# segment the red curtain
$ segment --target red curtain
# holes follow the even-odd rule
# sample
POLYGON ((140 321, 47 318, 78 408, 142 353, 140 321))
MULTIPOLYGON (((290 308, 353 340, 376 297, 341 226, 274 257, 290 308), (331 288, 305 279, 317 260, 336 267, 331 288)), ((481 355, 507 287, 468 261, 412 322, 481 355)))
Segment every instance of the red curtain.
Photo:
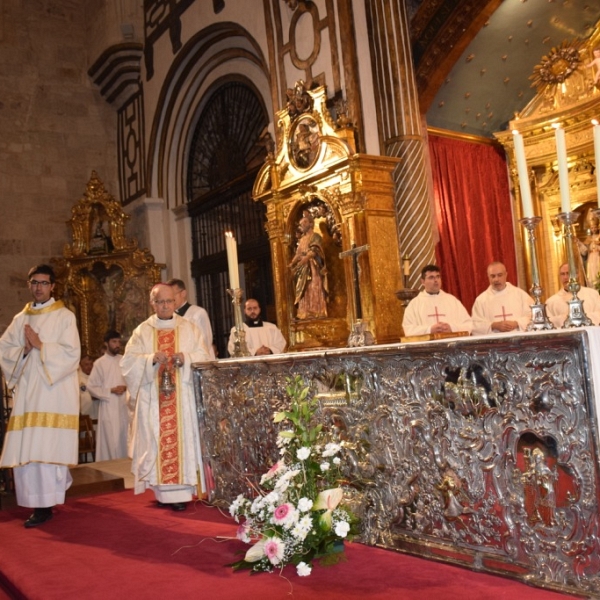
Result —
POLYGON ((429 144, 432 168, 435 204, 439 241, 435 249, 438 264, 442 270, 442 285, 444 290, 458 297, 470 313, 475 297, 489 286, 486 270, 489 262, 500 261, 506 265, 509 281, 516 285, 516 262, 511 204, 506 162, 503 151, 489 145, 430 135, 429 144))

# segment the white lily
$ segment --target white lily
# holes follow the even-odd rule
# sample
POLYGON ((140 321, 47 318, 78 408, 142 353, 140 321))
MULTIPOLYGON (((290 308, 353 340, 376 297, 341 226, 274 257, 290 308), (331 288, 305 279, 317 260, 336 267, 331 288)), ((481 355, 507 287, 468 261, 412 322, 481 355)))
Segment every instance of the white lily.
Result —
POLYGON ((325 509, 326 512, 321 515, 321 520, 330 530, 332 526, 332 513, 341 501, 343 497, 343 490, 340 488, 333 488, 335 489, 330 489, 320 492, 312 508, 313 511, 325 509))

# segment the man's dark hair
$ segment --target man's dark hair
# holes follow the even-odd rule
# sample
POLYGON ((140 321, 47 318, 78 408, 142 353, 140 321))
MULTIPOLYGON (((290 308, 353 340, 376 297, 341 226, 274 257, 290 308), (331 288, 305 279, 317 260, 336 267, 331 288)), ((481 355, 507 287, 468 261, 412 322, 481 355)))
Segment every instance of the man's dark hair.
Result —
POLYGON ((118 331, 111 329, 105 333, 103 341, 106 343, 113 339, 121 339, 121 335, 118 331))
POLYGON ((257 303, 260 309, 262 309, 262 306, 260 301, 255 298, 247 298, 244 304, 244 306, 249 301, 253 301, 257 303))
POLYGON ((421 279, 425 279, 426 273, 429 272, 435 272, 440 273, 441 269, 436 265, 429 264, 424 267, 421 271, 421 279))
POLYGON ((53 268, 49 265, 45 264, 41 264, 33 267, 29 270, 28 275, 28 282, 32 277, 33 275, 40 274, 44 274, 49 276, 51 283, 55 283, 55 274, 53 268))
POLYGON ((181 279, 173 278, 166 282, 166 285, 168 285, 172 287, 175 286, 182 290, 186 290, 186 285, 181 279))

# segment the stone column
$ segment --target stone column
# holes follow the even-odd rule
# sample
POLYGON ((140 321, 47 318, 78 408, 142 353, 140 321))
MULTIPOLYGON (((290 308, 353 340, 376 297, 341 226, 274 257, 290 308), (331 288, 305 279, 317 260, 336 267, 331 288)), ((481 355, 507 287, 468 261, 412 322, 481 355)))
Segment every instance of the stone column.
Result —
POLYGON ((366 0, 375 99, 377 106, 377 124, 382 152, 388 156, 400 158, 401 162, 394 173, 398 240, 401 257, 409 253, 412 264, 410 283, 414 286, 418 280, 420 268, 435 261, 433 205, 429 189, 429 168, 418 102, 416 82, 414 74, 407 12, 404 0, 366 0))

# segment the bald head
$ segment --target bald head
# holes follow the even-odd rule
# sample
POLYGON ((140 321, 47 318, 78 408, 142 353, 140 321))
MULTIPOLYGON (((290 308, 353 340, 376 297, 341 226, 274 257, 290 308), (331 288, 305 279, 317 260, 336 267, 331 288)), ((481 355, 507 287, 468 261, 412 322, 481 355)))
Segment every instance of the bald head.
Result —
POLYGON ((158 318, 162 320, 171 319, 175 308, 175 302, 174 291, 171 286, 164 284, 157 284, 152 289, 150 293, 150 301, 154 311, 158 318))
POLYGON ((493 262, 488 265, 487 272, 488 277, 491 287, 496 291, 501 291, 506 288, 507 278, 507 273, 506 268, 504 264, 500 262, 493 262))
POLYGON ((570 279, 569 267, 568 263, 563 263, 559 268, 559 279, 561 284, 565 291, 567 291, 567 287, 570 279))

